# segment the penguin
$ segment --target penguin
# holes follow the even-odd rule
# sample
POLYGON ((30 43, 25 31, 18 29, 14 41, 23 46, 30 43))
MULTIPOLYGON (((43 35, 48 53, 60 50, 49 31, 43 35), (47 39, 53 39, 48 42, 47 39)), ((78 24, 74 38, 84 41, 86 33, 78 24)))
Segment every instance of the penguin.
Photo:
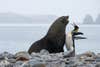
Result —
POLYGON ((67 57, 74 57, 75 55, 75 40, 82 39, 86 39, 86 37, 77 36, 79 35, 83 35, 83 33, 81 32, 79 32, 79 26, 74 23, 73 27, 74 25, 74 29, 66 34, 65 46, 66 46, 68 53, 67 57))

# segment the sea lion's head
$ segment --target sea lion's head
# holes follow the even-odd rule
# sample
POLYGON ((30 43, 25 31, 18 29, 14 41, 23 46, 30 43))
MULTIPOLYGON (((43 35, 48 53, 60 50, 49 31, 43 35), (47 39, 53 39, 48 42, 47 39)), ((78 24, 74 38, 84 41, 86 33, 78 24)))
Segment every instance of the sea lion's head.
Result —
POLYGON ((68 18, 69 20, 69 16, 62 16, 60 17, 54 21, 54 22, 51 26, 48 32, 48 34, 61 33, 61 32, 64 33, 66 28, 66 26, 69 22, 68 18))
POLYGON ((68 24, 69 20, 68 21, 69 17, 70 16, 63 16, 59 17, 55 22, 56 23, 66 24, 64 25, 68 24))

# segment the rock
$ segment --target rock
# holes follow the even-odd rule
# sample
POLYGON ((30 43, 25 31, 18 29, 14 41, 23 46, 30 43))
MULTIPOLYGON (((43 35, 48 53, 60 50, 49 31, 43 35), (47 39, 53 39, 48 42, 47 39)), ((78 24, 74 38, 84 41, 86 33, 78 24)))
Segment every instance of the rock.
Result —
POLYGON ((39 53, 35 53, 33 52, 30 56, 27 52, 23 51, 19 52, 14 55, 7 52, 1 53, 0 56, 0 67, 100 67, 100 54, 95 55, 94 53, 90 52, 86 52, 82 54, 78 55, 77 55, 74 57, 64 57, 64 52, 58 53, 48 53, 48 51, 44 50, 43 50, 39 53))
POLYGON ((51 61, 55 61, 59 59, 59 58, 63 58, 62 53, 60 53, 52 54, 54 53, 50 54, 46 54, 48 55, 36 53, 32 53, 32 55, 31 53, 32 59, 36 60, 35 59, 39 61, 46 61, 50 62, 51 61))
POLYGON ((46 49, 42 49, 40 52, 41 55, 48 55, 49 53, 46 49))
POLYGON ((95 62, 95 59, 92 57, 88 57, 84 59, 86 63, 91 63, 95 62))
POLYGON ((31 60, 34 61, 32 60, 37 61, 43 61, 43 59, 42 59, 40 54, 38 53, 32 53, 31 56, 32 57, 31 60))
POLYGON ((57 62, 53 62, 49 63, 49 61, 46 65, 46 67, 65 67, 67 65, 63 62, 59 62, 61 61, 57 62))
POLYGON ((70 50, 66 52, 64 52, 64 56, 65 58, 68 57, 75 57, 75 50, 70 50))
POLYGON ((40 63, 36 63, 38 64, 27 64, 22 67, 46 67, 46 64, 40 63))
POLYGON ((13 58, 14 60, 15 56, 13 54, 6 52, 4 52, 0 54, 0 60, 9 59, 13 58))
POLYGON ((16 59, 8 59, 7 61, 11 63, 15 63, 16 61, 16 59))
POLYGON ((80 55, 78 58, 81 60, 86 59, 88 57, 84 55, 80 55))
POLYGON ((96 62, 100 62, 100 54, 99 52, 96 56, 96 62))
POLYGON ((32 52, 31 55, 32 59, 34 57, 40 57, 41 56, 40 53, 38 53, 32 52))
POLYGON ((88 51, 82 54, 83 55, 84 55, 88 57, 95 57, 96 56, 94 52, 88 51))
POLYGON ((24 62, 22 61, 17 61, 14 65, 14 67, 21 67, 24 62))
MULTIPOLYGON (((30 54, 32 55, 32 59, 34 59, 31 61, 36 63, 37 62, 44 62, 45 65, 46 63, 46 67, 66 67, 64 66, 65 62, 61 61, 63 60, 63 56, 62 53, 53 53, 49 54, 48 53, 46 54, 45 54, 41 53, 43 54, 35 53, 30 54), (62 59, 61 60, 61 58, 62 58, 62 59)), ((33 63, 32 63, 30 64, 35 64, 33 63)))
POLYGON ((5 57, 1 55, 0 56, 0 61, 5 59, 5 57))
POLYGON ((46 67, 45 63, 43 62, 38 61, 34 61, 34 59, 30 60, 26 62, 25 62, 20 66, 25 67, 46 67))
POLYGON ((77 63, 76 57, 71 57, 66 60, 66 65, 69 67, 73 67, 77 65, 78 64, 80 63, 78 61, 77 63))
POLYGON ((100 63, 98 63, 94 66, 96 67, 100 67, 100 63))
POLYGON ((11 63, 6 60, 2 60, 0 63, 0 66, 5 65, 9 65, 11 63))
POLYGON ((33 67, 46 67, 46 65, 44 64, 37 64, 33 65, 33 67))
POLYGON ((31 57, 27 52, 23 51, 21 52, 19 52, 15 54, 16 60, 17 61, 28 61, 31 57))
POLYGON ((98 53, 97 56, 100 57, 100 53, 98 53))
POLYGON ((95 61, 98 62, 100 62, 100 57, 96 57, 95 61))

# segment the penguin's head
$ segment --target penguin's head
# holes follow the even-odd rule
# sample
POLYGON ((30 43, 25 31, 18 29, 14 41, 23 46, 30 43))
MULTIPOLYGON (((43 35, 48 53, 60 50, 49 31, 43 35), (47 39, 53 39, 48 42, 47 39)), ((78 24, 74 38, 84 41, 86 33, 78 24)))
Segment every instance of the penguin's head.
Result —
POLYGON ((83 32, 79 32, 79 28, 75 23, 74 25, 74 29, 72 31, 72 37, 77 40, 80 39, 86 39, 86 37, 82 37, 83 34, 84 36, 84 33, 83 32))

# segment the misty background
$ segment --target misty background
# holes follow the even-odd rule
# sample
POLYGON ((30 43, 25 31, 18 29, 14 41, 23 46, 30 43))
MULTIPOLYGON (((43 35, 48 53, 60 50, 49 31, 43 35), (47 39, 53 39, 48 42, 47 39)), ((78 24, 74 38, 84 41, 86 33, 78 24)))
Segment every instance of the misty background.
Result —
POLYGON ((0 53, 6 51, 8 51, 12 53, 15 53, 19 51, 27 51, 28 49, 34 41, 38 40, 44 36, 47 33, 48 29, 50 26, 58 17, 63 16, 69 15, 69 24, 66 29, 66 33, 72 30, 73 28, 71 24, 74 22, 79 25, 80 29, 80 31, 82 31, 87 38, 86 40, 80 40, 76 41, 76 47, 77 53, 85 52, 86 51, 90 50, 96 52, 100 52, 100 48, 99 42, 100 38, 99 33, 100 35, 100 0, 74 0, 76 1, 70 0, 34 0, 0 0, 0 53))

